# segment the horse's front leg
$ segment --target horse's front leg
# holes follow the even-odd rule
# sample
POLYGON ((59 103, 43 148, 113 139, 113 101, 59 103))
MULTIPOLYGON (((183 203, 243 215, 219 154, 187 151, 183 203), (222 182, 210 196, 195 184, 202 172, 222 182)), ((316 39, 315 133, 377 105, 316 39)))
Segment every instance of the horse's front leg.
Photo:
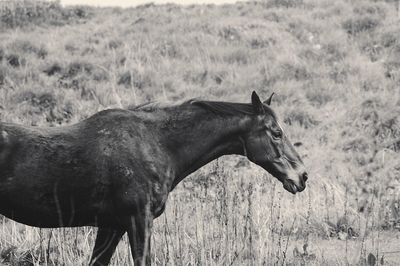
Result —
POLYGON ((125 232, 126 231, 99 227, 94 247, 91 260, 89 266, 103 266, 108 265, 115 250, 119 242, 125 232))
POLYGON ((127 231, 131 248, 132 257, 133 257, 135 265, 142 266, 146 266, 151 265, 151 254, 150 243, 152 228, 153 220, 153 216, 148 213, 146 214, 139 214, 132 216, 130 221, 130 225, 127 231))

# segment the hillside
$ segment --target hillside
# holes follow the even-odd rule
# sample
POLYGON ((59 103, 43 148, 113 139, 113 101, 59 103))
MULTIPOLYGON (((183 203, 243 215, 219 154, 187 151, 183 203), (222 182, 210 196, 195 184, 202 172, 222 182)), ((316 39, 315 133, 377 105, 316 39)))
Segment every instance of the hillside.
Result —
MULTIPOLYGON (((249 102, 251 91, 255 90, 265 98, 276 92, 272 106, 281 119, 292 142, 302 142, 298 150, 309 170, 309 186, 304 193, 294 196, 285 192, 275 179, 241 158, 223 158, 192 175, 172 193, 166 215, 159 218, 154 235, 153 261, 157 264, 213 264, 234 265, 272 263, 296 265, 306 260, 317 265, 339 262, 344 264, 343 249, 336 241, 346 245, 346 262, 362 262, 370 251, 378 257, 384 246, 379 247, 381 232, 389 238, 397 233, 400 223, 400 17, 398 1, 340 0, 270 0, 255 2, 240 2, 234 5, 145 5, 130 9, 75 7, 63 8, 57 2, 49 3, 25 1, 0 3, 0 120, 38 126, 57 126, 76 122, 106 108, 125 107, 156 100, 174 102, 197 97, 201 99, 249 102), (336 251, 314 250, 318 258, 308 257, 306 250, 296 253, 293 245, 306 243, 317 247, 319 239, 331 240, 340 247, 336 251), (348 240, 357 248, 347 254, 348 240), (189 222, 193 216, 197 218, 195 224, 189 222)), ((85 232, 85 238, 74 244, 75 233, 54 231, 56 241, 49 256, 45 257, 47 244, 33 245, 50 233, 14 224, 5 219, 2 224, 4 237, 0 239, 0 250, 18 247, 2 259, 6 263, 21 259, 44 263, 59 259, 68 265, 85 264, 93 240, 92 229, 80 229, 75 232, 85 232), (79 252, 78 260, 68 261, 70 252, 79 252)), ((128 262, 125 246, 114 261, 115 265, 128 262)))

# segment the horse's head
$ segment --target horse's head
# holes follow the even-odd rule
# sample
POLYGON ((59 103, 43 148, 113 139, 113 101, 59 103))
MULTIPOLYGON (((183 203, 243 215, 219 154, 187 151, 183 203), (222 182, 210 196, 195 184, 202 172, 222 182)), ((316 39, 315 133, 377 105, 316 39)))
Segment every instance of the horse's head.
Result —
POLYGON ((275 114, 269 106, 271 101, 272 95, 263 104, 255 92, 252 93, 252 103, 256 115, 253 120, 251 128, 243 138, 245 153, 249 160, 262 167, 283 183, 284 188, 288 191, 294 194, 303 191, 306 187, 305 183, 308 177, 305 167, 299 155, 294 148, 278 122, 275 114))

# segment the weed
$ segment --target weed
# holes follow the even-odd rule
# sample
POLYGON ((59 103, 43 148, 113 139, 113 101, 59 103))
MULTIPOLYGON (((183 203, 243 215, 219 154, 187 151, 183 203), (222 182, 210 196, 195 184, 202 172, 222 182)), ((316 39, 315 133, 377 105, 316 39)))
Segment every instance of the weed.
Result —
POLYGON ((318 124, 318 121, 313 118, 310 114, 304 111, 294 110, 290 112, 285 116, 284 121, 286 124, 291 125, 298 123, 301 126, 307 129, 318 124))
POLYGON ((9 54, 6 56, 6 60, 9 65, 16 68, 22 66, 26 64, 26 59, 17 54, 9 54))
POLYGON ((0 47, 0 63, 5 57, 5 53, 4 48, 0 47))
MULTIPOLYGON (((59 2, 25 1, 0 2, 0 113, 1 121, 40 126, 52 126, 75 123, 103 109, 139 104, 149 100, 176 101, 197 97, 213 100, 249 102, 249 93, 254 89, 266 97, 275 92, 271 106, 280 118, 286 134, 293 142, 304 161, 310 176, 305 192, 293 196, 284 192, 278 181, 243 157, 224 157, 191 175, 170 194, 165 214, 155 221, 152 242, 152 260, 155 265, 315 265, 355 264, 367 265, 370 253, 377 264, 385 253, 384 264, 396 265, 400 257, 396 253, 398 242, 400 196, 398 192, 400 171, 398 156, 400 145, 399 43, 396 6, 394 1, 329 1, 303 0, 249 2, 232 5, 148 5, 129 9, 62 7, 59 2)), ((96 230, 92 228, 60 229, 40 229, 23 226, 0 216, 0 245, 1 263, 13 265, 82 265, 88 262, 96 230)), ((112 265, 129 265, 128 241, 123 239, 113 259, 112 265)))
POLYGON ((33 44, 28 40, 24 40, 20 39, 22 40, 18 40, 10 44, 11 47, 13 47, 13 49, 20 53, 27 54, 32 54, 36 56, 40 59, 45 59, 48 54, 48 52, 44 45, 42 45, 39 47, 33 44))
POLYGON ((8 0, 0 2, 0 20, 2 23, 3 27, 7 28, 26 27, 33 24, 38 25, 64 25, 71 22, 88 18, 92 15, 88 8, 81 7, 65 8, 61 6, 60 2, 52 1, 44 1, 16 0, 12 1, 8 0))
POLYGON ((4 85, 5 83, 8 69, 7 68, 0 65, 0 86, 4 85))
POLYGON ((44 69, 43 72, 47 74, 48 76, 52 76, 56 74, 62 73, 63 71, 63 70, 62 66, 58 63, 53 63, 51 64, 44 69))
POLYGON ((311 104, 318 106, 324 105, 332 101, 333 101, 334 97, 333 97, 332 93, 325 89, 321 88, 318 91, 314 90, 307 90, 306 95, 306 97, 311 104))
POLYGON ((343 22, 342 26, 346 31, 347 33, 352 35, 356 35, 363 32, 370 31, 374 30, 379 24, 380 20, 376 18, 368 16, 359 16, 361 17, 350 18, 343 22))
POLYGON ((149 73, 139 73, 138 71, 132 70, 121 74, 119 77, 118 81, 118 85, 122 85, 127 88, 132 88, 144 89, 144 88, 152 86, 153 80, 152 82, 151 74, 149 73))
POLYGON ((302 0, 268 0, 266 5, 267 5, 268 8, 274 8, 272 7, 279 8, 281 7, 286 8, 294 8, 299 7, 304 5, 304 1, 302 0))

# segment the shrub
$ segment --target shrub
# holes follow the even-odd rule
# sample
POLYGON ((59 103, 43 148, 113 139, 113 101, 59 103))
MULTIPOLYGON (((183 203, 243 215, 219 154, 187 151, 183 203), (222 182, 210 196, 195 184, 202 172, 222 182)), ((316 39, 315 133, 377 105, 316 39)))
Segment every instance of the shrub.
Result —
POLYGON ((275 12, 268 12, 264 14, 263 18, 268 21, 277 22, 281 22, 283 20, 281 16, 280 16, 275 12))
POLYGON ((5 52, 3 48, 1 46, 0 48, 0 63, 5 57, 5 52))
POLYGON ((44 69, 43 72, 47 74, 47 76, 52 76, 56 74, 60 73, 64 70, 63 69, 59 63, 53 63, 51 64, 44 69))
POLYGON ((284 7, 282 8, 292 8, 302 6, 304 5, 304 1, 302 0, 268 0, 266 6, 269 8, 275 7, 278 8, 284 7))
POLYGON ((131 88, 133 85, 135 88, 142 89, 151 86, 153 82, 151 77, 150 74, 146 73, 138 73, 140 72, 134 69, 135 70, 125 72, 120 75, 118 81, 118 85, 122 85, 126 88, 131 88))
POLYGON ((11 65, 13 67, 19 67, 26 64, 26 59, 17 54, 10 54, 6 56, 6 60, 10 66, 11 65))
POLYGON ((74 62, 70 64, 67 67, 64 72, 63 78, 72 78, 76 76, 81 73, 89 75, 92 73, 93 69, 94 68, 92 64, 85 62, 74 62))
POLYGON ((255 37, 250 40, 249 43, 251 47, 251 48, 255 49, 266 48, 270 47, 276 44, 276 40, 272 38, 265 38, 261 36, 257 36, 259 37, 255 37))
POLYGON ((386 32, 382 34, 381 38, 381 42, 383 46, 387 48, 392 46, 396 44, 396 43, 400 43, 400 39, 397 33, 393 32, 386 32))
POLYGON ((297 110, 292 110, 288 113, 285 115, 284 122, 289 125, 297 124, 304 128, 309 128, 314 126, 318 124, 318 121, 313 118, 312 115, 305 111, 304 110, 296 109, 297 110))
POLYGON ((32 255, 34 255, 30 253, 30 251, 25 250, 23 251, 14 246, 4 248, 1 252, 0 255, 3 263, 6 263, 10 265, 31 265, 33 264, 32 255))
POLYGON ((63 69, 61 77, 59 78, 59 82, 62 87, 77 90, 86 91, 88 83, 92 78, 92 74, 94 70, 94 66, 88 62, 76 61, 78 62, 73 62, 63 69))
POLYGON ((354 13, 361 15, 375 16, 379 16, 382 19, 384 19, 386 15, 386 10, 381 5, 377 4, 378 3, 372 4, 367 2, 367 3, 360 4, 353 9, 354 13))
POLYGON ((164 41, 158 45, 156 49, 156 50, 161 56, 166 57, 173 58, 177 58, 181 56, 181 54, 177 46, 174 42, 170 41, 164 41))
POLYGON ((220 29, 218 35, 222 38, 229 41, 236 41, 241 39, 240 33, 239 32, 236 28, 232 27, 222 27, 224 28, 220 29))
POLYGON ((74 114, 74 110, 73 105, 69 102, 63 106, 56 107, 50 110, 46 116, 46 121, 52 124, 54 123, 61 124, 70 122, 70 121, 74 114))
POLYGON ((347 63, 341 63, 339 64, 334 64, 331 68, 328 75, 335 83, 343 83, 347 81, 350 76, 357 74, 357 69, 347 63))
POLYGON ((0 10, 0 22, 4 25, 4 29, 8 28, 25 27, 31 25, 42 25, 46 24, 51 25, 63 25, 67 23, 79 21, 84 18, 88 18, 91 16, 90 9, 86 7, 78 7, 66 8, 62 7, 59 1, 44 1, 22 0, 7 0, 1 1, 0 10))
POLYGON ((183 76, 183 80, 188 83, 197 84, 204 86, 207 80, 209 75, 208 70, 203 70, 197 71, 189 70, 185 72, 183 76))
POLYGON ((46 48, 42 45, 39 47, 33 44, 28 40, 18 40, 11 44, 12 47, 18 51, 21 52, 28 54, 33 54, 37 56, 38 58, 43 59, 48 55, 48 52, 46 48))
POLYGON ((44 93, 36 93, 30 90, 29 91, 25 91, 20 93, 21 94, 16 95, 16 101, 19 103, 23 102, 27 102, 34 107, 37 107, 40 111, 44 112, 43 111, 52 109, 56 106, 57 102, 54 95, 51 93, 46 92, 44 93))
POLYGON ((64 48, 65 48, 65 50, 72 54, 73 54, 79 50, 80 49, 73 44, 69 43, 67 43, 64 48))
POLYGON ((281 70, 281 75, 282 79, 289 80, 293 80, 291 79, 298 80, 307 80, 307 79, 311 78, 312 74, 307 69, 305 65, 299 64, 286 63, 286 62, 280 66, 281 70))
POLYGON ((110 40, 106 46, 106 48, 111 49, 116 49, 123 45, 123 42, 119 40, 111 40, 111 42, 110 40))
POLYGON ((330 93, 325 90, 317 89, 312 89, 308 91, 307 90, 306 96, 309 101, 314 105, 319 106, 323 105, 333 100, 331 93, 330 93))
POLYGON ((215 71, 204 69, 200 69, 202 70, 186 70, 183 76, 183 79, 186 83, 197 84, 201 86, 205 86, 207 82, 211 81, 219 86, 227 76, 227 72, 225 71, 215 71))
POLYGON ((323 51, 327 61, 331 63, 334 62, 338 62, 342 60, 347 56, 348 52, 349 51, 340 44, 335 42, 336 43, 329 43, 325 46, 323 46, 323 51))
MULTIPOLYGON (((378 128, 377 127, 378 133, 378 138, 379 138, 381 142, 386 142, 389 140, 399 140, 400 136, 400 117, 396 116, 398 115, 400 110, 398 107, 394 112, 390 112, 387 114, 383 115, 378 128)), ((398 145, 393 146, 387 148, 392 148, 396 149, 398 145)))
POLYGON ((371 141, 368 139, 364 137, 355 137, 357 138, 350 139, 345 141, 343 147, 343 151, 349 151, 356 152, 367 153, 371 151, 371 141))
POLYGON ((374 29, 380 24, 380 21, 376 18, 375 18, 368 16, 365 16, 361 17, 352 18, 345 20, 342 24, 343 29, 349 34, 354 35, 356 35, 362 32, 375 30, 374 29))
POLYGON ((44 94, 34 95, 35 96, 31 98, 31 104, 34 106, 38 107, 42 110, 49 109, 53 109, 56 105, 57 102, 53 94, 49 93, 42 93, 44 94))
POLYGON ((45 68, 43 71, 45 73, 49 76, 53 76, 54 75, 62 72, 63 70, 63 69, 59 63, 52 63, 52 64, 45 68))
POLYGON ((389 53, 386 62, 385 61, 386 77, 387 77, 398 80, 400 79, 400 44, 398 44, 392 48, 389 53))
POLYGON ((226 51, 226 52, 223 56, 223 60, 228 63, 231 64, 237 64, 244 65, 248 63, 251 59, 251 58, 247 49, 238 48, 234 48, 234 49, 226 51))
POLYGON ((7 72, 7 68, 2 66, 1 64, 0 66, 0 86, 4 85, 5 83, 7 72))

